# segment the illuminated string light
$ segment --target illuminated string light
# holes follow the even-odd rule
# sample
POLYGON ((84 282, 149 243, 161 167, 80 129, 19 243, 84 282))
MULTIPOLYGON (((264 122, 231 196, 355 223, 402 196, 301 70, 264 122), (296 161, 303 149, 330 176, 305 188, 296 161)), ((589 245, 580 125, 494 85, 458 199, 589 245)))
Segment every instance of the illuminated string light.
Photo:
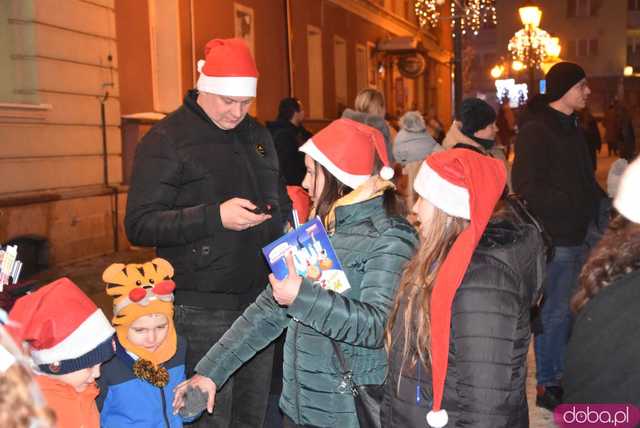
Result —
POLYGON ((440 14, 436 8, 437 4, 437 0, 415 0, 414 7, 415 13, 419 21, 421 27, 426 25, 428 23, 432 27, 436 26, 440 17, 440 14))
POLYGON ((528 28, 517 31, 508 44, 508 49, 514 60, 519 60, 528 66, 532 66, 536 68, 540 67, 540 64, 546 60, 549 55, 548 49, 552 44, 552 39, 548 32, 540 28, 528 28))
MULTIPOLYGON (((456 1, 451 1, 451 16, 459 20, 461 29, 463 35, 469 33, 477 35, 483 24, 497 24, 497 16, 495 4, 495 0, 460 0, 460 7, 456 1)), ((428 24, 432 27, 436 26, 441 17, 441 15, 437 8, 438 0, 415 0, 414 7, 415 12, 421 26, 428 24)), ((454 20, 452 20, 452 27, 454 24, 454 20)))

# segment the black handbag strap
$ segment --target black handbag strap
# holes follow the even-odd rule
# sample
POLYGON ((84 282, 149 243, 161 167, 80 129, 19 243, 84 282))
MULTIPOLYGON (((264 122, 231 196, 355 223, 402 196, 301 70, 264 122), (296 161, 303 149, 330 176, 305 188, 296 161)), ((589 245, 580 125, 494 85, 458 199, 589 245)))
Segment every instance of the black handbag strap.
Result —
POLYGON ((338 387, 338 392, 342 394, 348 391, 355 397, 358 397, 359 393, 358 388, 353 379, 352 372, 347 366, 346 360, 338 344, 334 340, 330 340, 341 367, 342 377, 342 381, 338 387))
POLYGON ((335 341, 330 339, 332 345, 339 362, 341 371, 343 375, 349 375, 352 373, 347 366, 346 360, 340 348, 335 341))

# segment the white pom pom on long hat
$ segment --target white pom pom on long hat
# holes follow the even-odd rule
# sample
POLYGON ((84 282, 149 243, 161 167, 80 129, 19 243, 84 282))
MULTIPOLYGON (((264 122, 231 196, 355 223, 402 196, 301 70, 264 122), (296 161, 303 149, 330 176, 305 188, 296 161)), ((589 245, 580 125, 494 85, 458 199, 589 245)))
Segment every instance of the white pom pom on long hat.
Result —
POLYGON ((430 427, 435 428, 442 428, 446 426, 448 422, 448 415, 446 410, 442 409, 438 411, 431 410, 427 413, 426 420, 430 427))
POLYGON ((205 60, 200 59, 200 60, 197 61, 197 69, 198 73, 202 73, 202 70, 205 64, 206 64, 205 60))
POLYGON ((382 167, 379 174, 382 179, 387 180, 391 180, 394 176, 394 172, 393 168, 387 166, 383 166, 385 167, 382 167))

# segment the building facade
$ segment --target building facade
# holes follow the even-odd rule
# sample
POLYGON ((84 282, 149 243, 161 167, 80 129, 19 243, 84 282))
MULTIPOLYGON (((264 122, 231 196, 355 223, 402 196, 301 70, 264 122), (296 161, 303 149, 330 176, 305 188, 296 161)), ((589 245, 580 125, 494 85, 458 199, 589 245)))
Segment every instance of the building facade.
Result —
POLYGON ((357 92, 366 87, 377 87, 386 94, 388 112, 396 116, 411 108, 434 113, 445 125, 451 117, 451 36, 448 24, 425 32, 418 26, 411 0, 69 0, 8 0, 0 3, 0 47, 6 47, 8 54, 2 57, 0 100, 0 243, 23 235, 37 235, 50 241, 51 263, 61 263, 109 252, 128 245, 122 229, 128 179, 137 141, 155 121, 179 106, 186 91, 196 85, 196 61, 202 58, 205 43, 212 38, 243 37, 253 50, 260 73, 257 98, 251 113, 263 122, 275 118, 279 99, 295 95, 304 103, 310 129, 317 130, 339 115, 343 109, 352 105, 357 92), (406 78, 398 64, 402 57, 419 51, 425 56, 425 72, 417 78, 406 78))
POLYGON ((313 120, 329 120, 338 117, 341 110, 352 104, 357 92, 366 87, 377 87, 387 95, 388 111, 393 114, 415 107, 425 111, 432 107, 444 118, 449 116, 449 93, 440 89, 449 85, 450 33, 419 30, 410 0, 221 0, 215 1, 193 0, 144 0, 135 2, 116 0, 120 57, 126 59, 120 68, 122 86, 122 110, 124 115, 148 112, 168 112, 180 105, 184 92, 194 86, 196 78, 195 63, 202 58, 205 42, 216 37, 244 37, 253 51, 261 74, 254 114, 261 120, 270 120, 276 116, 278 100, 286 96, 297 96, 306 107, 307 116, 313 120), (415 80, 402 77, 396 65, 396 59, 376 49, 381 41, 402 37, 419 37, 426 50, 427 73, 415 80), (172 14, 157 13, 171 8, 172 14))
POLYGON ((50 263, 59 263, 89 255, 105 253, 113 250, 117 186, 122 180, 121 167, 120 105, 114 5, 112 0, 4 0, 0 5, 0 243, 22 236, 44 237, 50 241, 50 263))

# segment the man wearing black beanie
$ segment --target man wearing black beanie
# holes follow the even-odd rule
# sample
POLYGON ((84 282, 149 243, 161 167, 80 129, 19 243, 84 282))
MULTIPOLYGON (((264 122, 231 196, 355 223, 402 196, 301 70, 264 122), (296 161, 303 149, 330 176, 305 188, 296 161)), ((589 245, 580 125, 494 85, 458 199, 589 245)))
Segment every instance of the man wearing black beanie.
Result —
POLYGON ((561 400, 561 382, 564 369, 565 352, 572 321, 569 302, 577 284, 578 276, 587 252, 586 239, 588 229, 596 218, 599 199, 602 193, 594 177, 586 140, 578 123, 575 112, 584 108, 590 92, 584 70, 576 63, 562 62, 553 66, 546 75, 547 94, 544 103, 529 106, 523 117, 515 148, 516 154, 512 171, 512 182, 514 190, 524 198, 533 212, 540 220, 553 241, 555 252, 553 259, 548 261, 543 304, 540 314, 543 331, 535 336, 536 371, 538 388, 536 405, 552 410, 561 400))

